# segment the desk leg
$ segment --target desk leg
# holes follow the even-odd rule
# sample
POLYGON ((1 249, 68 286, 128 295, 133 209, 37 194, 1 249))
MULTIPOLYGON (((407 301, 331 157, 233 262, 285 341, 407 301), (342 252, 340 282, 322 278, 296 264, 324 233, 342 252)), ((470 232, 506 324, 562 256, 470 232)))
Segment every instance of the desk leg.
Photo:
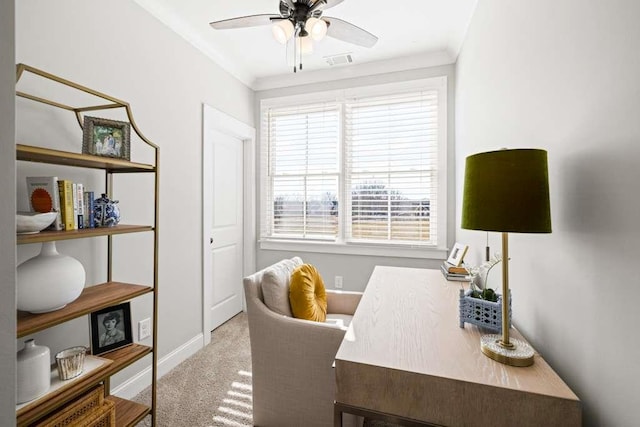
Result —
POLYGON ((342 413, 343 413, 339 405, 335 401, 334 404, 334 427, 342 427, 342 413))

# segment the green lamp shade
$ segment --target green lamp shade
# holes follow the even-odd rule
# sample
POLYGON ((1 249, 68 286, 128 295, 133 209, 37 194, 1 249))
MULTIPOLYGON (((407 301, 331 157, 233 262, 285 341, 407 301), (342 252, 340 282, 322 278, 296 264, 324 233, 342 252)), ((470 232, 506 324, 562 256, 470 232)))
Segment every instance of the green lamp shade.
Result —
POLYGON ((467 157, 466 161, 462 213, 462 229, 504 232, 539 233, 551 233, 551 227, 547 159, 547 151, 538 149, 514 149, 480 153, 467 157))

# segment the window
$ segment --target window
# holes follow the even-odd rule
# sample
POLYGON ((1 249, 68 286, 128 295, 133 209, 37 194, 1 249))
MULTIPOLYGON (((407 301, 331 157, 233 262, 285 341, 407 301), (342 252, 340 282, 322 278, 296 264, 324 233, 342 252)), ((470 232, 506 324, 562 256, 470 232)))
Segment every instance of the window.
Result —
POLYGON ((320 104, 289 108, 267 109, 266 126, 263 131, 267 136, 267 194, 266 215, 263 219, 263 237, 295 239, 336 239, 338 235, 337 195, 339 188, 339 106, 335 104, 320 104))
POLYGON ((446 93, 446 77, 328 93, 262 100, 261 107, 262 186, 261 191, 261 241, 313 242, 356 247, 390 245, 415 248, 442 248, 446 246, 446 93))

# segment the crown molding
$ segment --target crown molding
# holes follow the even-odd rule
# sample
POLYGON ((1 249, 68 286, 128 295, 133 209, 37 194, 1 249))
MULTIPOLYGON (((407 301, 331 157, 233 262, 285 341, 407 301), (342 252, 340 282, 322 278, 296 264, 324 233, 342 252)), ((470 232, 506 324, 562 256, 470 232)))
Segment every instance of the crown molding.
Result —
POLYGON ((208 57, 216 64, 248 87, 252 88, 252 84, 255 79, 255 76, 232 62, 225 59, 224 55, 218 51, 192 30, 179 18, 153 0, 133 0, 139 5, 157 19, 183 38, 189 43, 208 57))

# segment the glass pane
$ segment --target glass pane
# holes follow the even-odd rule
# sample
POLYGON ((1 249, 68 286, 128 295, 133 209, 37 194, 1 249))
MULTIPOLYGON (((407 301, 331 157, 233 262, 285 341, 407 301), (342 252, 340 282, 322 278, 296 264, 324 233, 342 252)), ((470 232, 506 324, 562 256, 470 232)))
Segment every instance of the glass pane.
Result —
POLYGON ((430 219, 432 194, 436 191, 429 174, 411 173, 405 174, 369 175, 352 178, 351 191, 351 237, 358 240, 365 239, 399 241, 430 241, 430 219))
POLYGON ((338 176, 302 177, 278 177, 274 179, 274 190, 273 233, 279 237, 302 238, 336 238, 338 229, 338 203, 337 199, 338 185, 338 176))

